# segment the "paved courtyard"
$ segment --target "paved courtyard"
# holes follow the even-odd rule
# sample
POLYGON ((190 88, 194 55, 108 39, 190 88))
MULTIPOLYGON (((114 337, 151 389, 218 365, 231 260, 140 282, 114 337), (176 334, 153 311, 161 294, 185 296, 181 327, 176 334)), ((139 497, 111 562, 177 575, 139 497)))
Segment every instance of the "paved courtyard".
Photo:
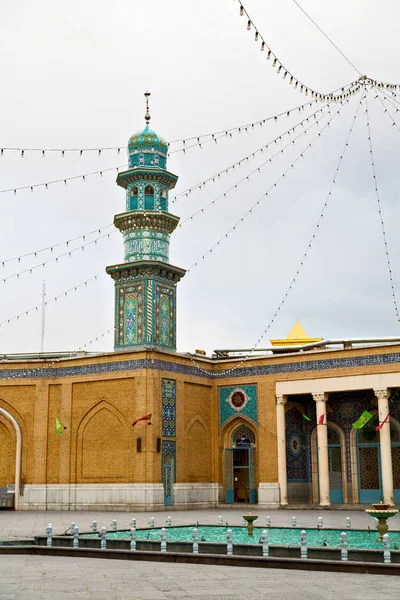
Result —
POLYGON ((32 556, 5 556, 0 559, 0 600, 72 600, 76 598, 88 600, 124 600, 128 599, 153 600, 183 600, 187 599, 206 600, 375 600, 397 600, 400 595, 400 583, 398 577, 377 575, 337 574, 236 567, 176 564, 165 564, 149 562, 129 562, 100 559, 32 556))
MULTIPOLYGON (((221 566, 122 561, 100 559, 46 556, 2 555, 0 559, 0 600, 70 600, 74 599, 119 600, 130 598, 144 600, 258 600, 262 599, 281 600, 396 600, 400 599, 400 580, 394 576, 294 571, 221 566)), ((88 530, 92 521, 96 520, 99 527, 105 526, 110 529, 112 519, 116 518, 120 529, 129 527, 130 519, 135 516, 138 527, 147 527, 150 516, 154 516, 156 526, 164 526, 167 515, 171 514, 174 525, 194 524, 198 521, 203 524, 216 524, 220 514, 230 525, 240 525, 243 509, 221 509, 148 513, 108 512, 44 512, 38 511, 16 512, 0 511, 0 540, 28 539, 37 534, 43 534, 48 523, 53 523, 54 534, 62 534, 74 520, 79 526, 81 531, 88 530)), ((366 529, 373 521, 363 511, 279 510, 254 510, 259 516, 258 522, 263 525, 268 514, 271 518, 273 526, 291 526, 292 516, 296 515, 298 527, 315 527, 319 516, 323 518, 324 527, 345 528, 346 517, 350 516, 353 528, 366 529)), ((391 520, 392 529, 400 529, 400 516, 391 520)))
MULTIPOLYGON (((248 508, 243 509, 222 507, 217 509, 163 512, 106 512, 84 511, 80 512, 66 511, 61 512, 29 511, 12 511, 0 510, 0 540, 25 539, 44 533, 48 523, 52 523, 54 536, 64 533, 73 521, 77 524, 81 532, 88 531, 93 520, 97 521, 98 528, 105 527, 110 530, 113 518, 117 519, 118 529, 130 529, 130 519, 135 516, 139 528, 148 527, 148 521, 152 515, 155 519, 155 527, 164 527, 167 516, 171 515, 173 525, 188 525, 198 523, 208 525, 217 524, 219 515, 230 525, 241 525, 241 514, 249 512, 248 508)), ((259 510, 255 507, 251 509, 253 513, 259 515, 256 525, 261 526, 265 525, 265 516, 270 515, 272 522, 272 526, 291 526, 293 516, 297 517, 297 527, 316 527, 318 517, 322 517, 325 528, 339 528, 345 530, 346 517, 350 517, 353 529, 366 529, 373 526, 373 520, 364 511, 328 510, 259 510)), ((390 519, 390 528, 400 530, 400 515, 390 519)))

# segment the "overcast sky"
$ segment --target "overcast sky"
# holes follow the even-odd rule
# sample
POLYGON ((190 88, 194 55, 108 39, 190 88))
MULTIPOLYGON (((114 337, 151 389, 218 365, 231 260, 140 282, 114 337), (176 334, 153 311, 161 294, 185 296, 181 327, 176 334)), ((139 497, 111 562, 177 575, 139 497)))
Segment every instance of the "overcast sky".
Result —
MULTIPOLYGON (((119 157, 116 152, 47 156, 5 152, 0 159, 0 189, 29 185, 127 164, 125 150, 130 135, 144 126, 144 90, 151 90, 151 126, 169 141, 250 123, 298 106, 306 99, 276 73, 240 16, 236 0, 154 0, 150 2, 89 0, 68 2, 3 0, 0 4, 0 147, 124 147, 119 157)), ((301 261, 329 191, 360 96, 353 97, 277 185, 216 249, 187 274, 178 286, 178 350, 252 347, 271 319, 301 261)), ((361 107, 326 213, 295 286, 264 340, 286 337, 298 316, 309 336, 346 337, 400 335, 393 303, 372 176, 364 102, 361 107)), ((99 279, 46 307, 45 351, 74 350, 113 327, 114 286, 104 267, 123 261, 122 236, 117 232, 77 253, 0 285, 0 322, 41 303, 42 282, 45 278, 48 300, 99 273, 99 279)), ((72 238, 112 223, 114 215, 125 210, 125 193, 116 185, 114 172, 43 189, 0 195, 0 262, 72 238)), ((184 220, 259 166, 261 171, 175 232, 171 238, 170 263, 187 269, 233 226, 298 157, 329 120, 329 114, 268 165, 260 165, 288 143, 287 139, 206 187, 169 207, 184 220)), ((334 4, 312 0, 301 0, 302 5, 364 75, 399 83, 399 4, 394 0, 337 0, 334 4)), ((291 0, 246 0, 244 5, 279 59, 306 85, 326 93, 358 78, 358 74, 306 19, 291 0)), ((373 90, 368 96, 373 148, 395 286, 400 298, 399 174, 400 112, 386 102, 399 127, 394 126, 373 90)), ((170 156, 168 169, 178 175, 177 193, 226 168, 295 125, 319 106, 244 133, 170 156)), ((40 310, 0 327, 0 353, 40 350, 40 310)), ((0 267, 1 279, 66 252, 66 246, 0 267)), ((112 333, 88 348, 97 351, 113 350, 112 333)))

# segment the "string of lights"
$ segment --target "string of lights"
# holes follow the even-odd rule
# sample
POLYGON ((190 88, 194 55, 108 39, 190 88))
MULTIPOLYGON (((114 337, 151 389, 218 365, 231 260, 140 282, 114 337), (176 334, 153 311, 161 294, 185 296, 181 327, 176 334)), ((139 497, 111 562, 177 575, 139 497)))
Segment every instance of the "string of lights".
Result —
MULTIPOLYGON (((392 123, 392 127, 395 126, 400 132, 400 129, 398 125, 394 119, 392 115, 385 105, 380 95, 379 96, 380 92, 378 92, 374 99, 379 99, 380 103, 381 103, 384 110, 384 113, 387 114, 390 119, 392 123)), ((392 105, 396 111, 397 113, 399 109, 398 110, 394 105, 392 105)))
MULTIPOLYGON (((193 221, 194 218, 200 214, 204 213, 205 210, 213 205, 215 205, 217 201, 223 198, 226 198, 228 194, 238 188, 241 184, 249 181, 252 176, 258 173, 261 173, 261 169, 267 165, 271 164, 276 157, 284 153, 287 148, 295 144, 298 139, 307 134, 308 131, 312 128, 319 125, 321 120, 325 117, 331 114, 329 110, 327 113, 324 113, 309 126, 269 158, 261 163, 249 173, 233 184, 227 189, 204 206, 193 213, 193 214, 182 221, 179 226, 181 227, 189 221, 193 221)), ((327 104, 324 108, 328 107, 327 104)), ((309 120, 307 117, 307 123, 309 120)))
MULTIPOLYGON (((62 298, 66 298, 71 292, 75 292, 82 287, 86 287, 90 283, 98 280, 98 276, 102 274, 101 272, 93 276, 78 284, 55 296, 50 299, 45 301, 43 306, 47 306, 49 303, 56 302, 62 298)), ((38 311, 43 305, 43 303, 41 303, 17 314, 4 320, 0 321, 0 327, 6 324, 8 325, 13 321, 18 321, 22 317, 28 316, 31 313, 38 311)))
POLYGON ((297 162, 303 158, 305 153, 310 149, 315 141, 320 137, 324 130, 330 126, 330 124, 335 117, 340 114, 341 106, 339 105, 335 108, 336 112, 331 117, 318 134, 312 138, 311 142, 307 143, 307 144, 289 166, 274 182, 267 190, 230 228, 226 233, 222 236, 198 259, 186 270, 189 274, 192 270, 218 247, 220 246, 223 241, 229 238, 229 235, 233 233, 236 229, 260 204, 262 200, 268 197, 270 192, 276 187, 281 180, 286 178, 286 174, 292 170, 297 162))
MULTIPOLYGON (((230 134, 239 133, 243 131, 247 132, 252 130, 259 125, 261 126, 272 120, 277 121, 279 117, 285 116, 289 117, 294 112, 303 110, 307 107, 312 105, 312 102, 307 102, 292 108, 262 119, 226 129, 221 129, 217 131, 213 132, 180 139, 171 140, 168 144, 182 144, 182 148, 175 150, 171 153, 179 152, 206 142, 204 140, 213 141, 216 136, 225 137, 230 136, 230 134), (197 142, 187 147, 186 144, 193 141, 197 142)), ((32 154, 39 154, 44 158, 49 155, 57 155, 63 158, 68 154, 78 154, 79 158, 86 154, 91 154, 95 153, 98 156, 102 156, 104 152, 111 151, 116 151, 119 156, 122 149, 126 151, 126 143, 119 146, 102 147, 66 148, 59 147, 55 148, 15 147, 8 147, 4 146, 0 148, 0 157, 4 157, 8 152, 13 153, 18 153, 21 158, 25 158, 32 154)))
POLYGON ((287 300, 303 268, 309 254, 314 245, 317 235, 320 230, 324 216, 332 197, 332 192, 336 182, 346 151, 349 146, 349 142, 354 128, 359 111, 365 97, 365 91, 359 102, 349 130, 347 134, 345 143, 341 152, 329 190, 325 198, 323 206, 315 227, 300 261, 297 266, 294 276, 292 277, 288 286, 271 319, 254 345, 251 350, 229 369, 214 372, 204 369, 192 358, 192 363, 201 371, 215 377, 220 377, 225 376, 238 369, 256 352, 259 345, 274 323, 277 317, 287 300))
POLYGON ((31 266, 17 273, 12 274, 0 280, 0 282, 5 284, 10 279, 15 279, 19 280, 21 275, 28 274, 26 273, 32 274, 33 271, 39 268, 43 268, 50 263, 54 262, 58 264, 60 259, 67 257, 71 257, 73 253, 79 251, 83 251, 86 247, 94 244, 95 246, 100 241, 106 238, 109 239, 111 235, 117 231, 115 228, 111 233, 106 233, 75 248, 70 249, 66 252, 42 262, 36 265, 31 266))
POLYGON ((115 327, 111 327, 91 340, 83 344, 78 348, 77 347, 76 351, 82 351, 86 349, 89 346, 105 338, 110 333, 115 331, 115 327))
MULTIPOLYGON (((381 92, 384 97, 384 101, 390 101, 388 102, 392 104, 393 107, 396 104, 400 106, 400 102, 396 99, 398 98, 392 94, 389 95, 389 94, 386 90, 376 87, 377 91, 381 92)), ((396 107, 396 111, 398 110, 396 107)))
POLYGON ((3 267, 8 263, 16 261, 19 263, 24 259, 31 256, 37 257, 40 253, 51 251, 49 252, 53 252, 55 248, 65 245, 67 247, 74 242, 78 240, 85 242, 87 237, 94 234, 102 235, 102 232, 112 227, 114 227, 113 224, 109 224, 109 225, 96 229, 86 233, 53 245, 33 251, 25 254, 0 261, 3 267))
POLYGON ((125 168, 129 165, 121 165, 96 171, 94 171, 80 175, 72 176, 65 178, 58 179, 45 182, 22 186, 0 190, 0 194, 13 193, 15 195, 20 191, 30 190, 32 192, 36 189, 41 188, 45 188, 46 190, 51 186, 59 184, 67 185, 67 183, 73 180, 80 180, 85 182, 87 178, 92 176, 99 175, 101 178, 105 172, 106 173, 113 171, 119 171, 119 169, 125 168))
POLYGON ((242 16, 246 15, 247 21, 247 29, 254 32, 254 39, 257 43, 261 43, 260 49, 267 52, 266 56, 268 60, 272 61, 272 66, 277 69, 278 74, 282 73, 282 77, 288 81, 289 85, 293 85, 293 89, 304 92, 307 97, 310 94, 314 99, 326 102, 341 102, 345 100, 355 93, 359 92, 362 86, 361 78, 346 85, 340 88, 338 94, 331 92, 327 94, 314 90, 305 84, 292 73, 290 69, 286 67, 278 58, 262 35, 247 11, 244 7, 242 1, 238 0, 240 7, 239 14, 242 16))
POLYGON ((312 113, 307 117, 297 123, 292 127, 281 134, 258 149, 218 172, 187 189, 170 198, 171 204, 175 204, 183 196, 188 197, 191 193, 197 189, 201 190, 205 186, 212 181, 215 183, 216 179, 220 179, 221 175, 228 174, 231 170, 235 170, 236 167, 240 167, 244 162, 248 162, 251 158, 255 158, 258 153, 262 153, 267 150, 268 150, 270 145, 279 143, 285 135, 291 136, 290 135, 295 132, 296 128, 301 127, 313 117, 316 119, 316 115, 325 110, 330 105, 328 104, 312 113))
POLYGON ((388 270, 393 303, 397 321, 400 323, 400 319, 394 284, 391 262, 390 258, 385 225, 384 221, 381 201, 378 186, 372 142, 369 111, 368 108, 368 98, 366 98, 366 114, 368 134, 368 139, 370 154, 375 193, 378 207, 378 211, 383 239, 388 270))

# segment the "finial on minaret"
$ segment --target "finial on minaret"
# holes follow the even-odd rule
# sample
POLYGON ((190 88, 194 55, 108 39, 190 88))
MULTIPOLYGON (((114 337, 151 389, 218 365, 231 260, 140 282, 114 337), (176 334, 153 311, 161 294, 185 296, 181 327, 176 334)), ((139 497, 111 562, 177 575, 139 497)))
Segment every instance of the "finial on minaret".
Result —
POLYGON ((149 101, 148 99, 151 94, 149 93, 151 92, 146 91, 144 95, 145 95, 146 101, 146 112, 145 116, 146 126, 148 126, 151 118, 149 111, 149 101))

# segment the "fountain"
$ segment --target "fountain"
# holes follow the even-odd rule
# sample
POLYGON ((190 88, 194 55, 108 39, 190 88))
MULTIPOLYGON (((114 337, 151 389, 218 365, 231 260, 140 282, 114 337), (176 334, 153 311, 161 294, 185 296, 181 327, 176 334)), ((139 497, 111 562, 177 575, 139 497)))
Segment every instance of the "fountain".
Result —
POLYGON ((377 504, 372 504, 373 509, 367 509, 364 511, 372 517, 378 520, 376 527, 379 533, 379 537, 377 541, 383 542, 383 537, 387 532, 389 528, 387 523, 387 519, 394 516, 398 513, 398 509, 391 508, 389 504, 383 504, 382 500, 377 504))
POLYGON ((256 515, 252 515, 252 513, 250 513, 246 515, 242 515, 243 518, 247 523, 248 536, 253 536, 254 522, 259 517, 256 515))

